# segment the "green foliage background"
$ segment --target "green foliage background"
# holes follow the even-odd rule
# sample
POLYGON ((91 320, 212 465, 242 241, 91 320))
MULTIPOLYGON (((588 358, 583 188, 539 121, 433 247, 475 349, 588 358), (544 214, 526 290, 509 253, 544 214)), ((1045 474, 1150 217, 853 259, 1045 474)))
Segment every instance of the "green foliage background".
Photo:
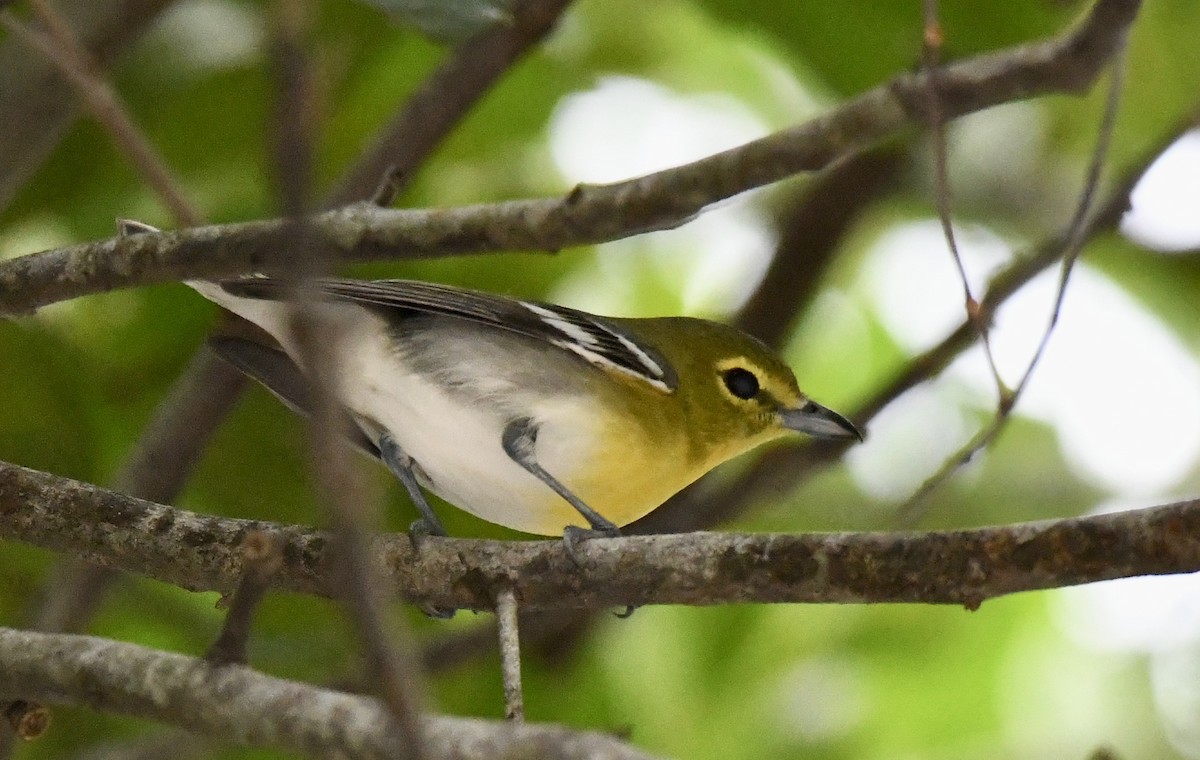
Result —
MULTIPOLYGON (((649 751, 685 758, 941 759, 1080 758, 1107 744, 1122 758, 1183 758, 1158 716, 1143 655, 1088 650, 1065 636, 1053 594, 1029 594, 985 604, 979 612, 915 606, 767 606, 641 609, 629 621, 603 615, 585 637, 551 656, 531 651, 525 663, 529 718, 624 732, 649 751)), ((581 0, 549 43, 518 65, 441 147, 400 203, 439 206, 551 194, 568 189, 547 151, 547 125, 564 98, 614 74, 649 79, 680 94, 728 94, 777 129, 914 66, 919 59, 920 3, 884 1, 756 0, 581 0), (811 103, 784 95, 807 92, 811 103)), ((0 324, 0 458, 82 480, 107 484, 151 413, 212 324, 214 309, 180 284, 98 296, 49 308, 37 317, 0 324)), ((218 65, 196 63, 184 45, 204 43, 185 15, 163 25, 120 63, 115 80, 137 117, 213 222, 273 216, 276 206, 268 150, 273 89, 264 43, 218 65)), ((320 97, 317 182, 329 185, 440 58, 441 48, 350 0, 317 3, 313 47, 320 97)), ((110 235, 117 216, 169 226, 169 219, 98 127, 82 120, 0 220, 0 257, 110 235)), ((304 426, 257 387, 247 394, 210 448, 178 505, 205 513, 310 523, 319 515, 304 465, 304 426)), ((974 525, 1079 514, 1105 497, 1100 486, 1079 480, 1064 464, 1051 429, 1020 418, 979 465, 936 497, 927 525, 974 525)), ((1190 0, 1148 0, 1132 35, 1128 79, 1111 164, 1124 167, 1196 107, 1200 77, 1200 5, 1190 0)), ((1100 89, 1085 98, 1052 97, 1032 104, 1049 126, 1038 171, 1002 201, 970 190, 974 178, 963 169, 962 217, 1029 242, 1063 221, 1032 209, 1049 194, 1068 210, 1094 138, 1103 98, 1100 89)), ((354 644, 336 607, 323 601, 278 594, 267 600, 256 623, 251 662, 265 672, 322 683, 340 682, 356 671, 354 644)), ((90 632, 187 653, 202 653, 221 624, 214 594, 192 594, 136 578, 117 587, 90 632)), ((876 321, 857 343, 828 340, 830 326, 803 319, 788 351, 813 394, 835 408, 851 408, 909 356, 876 321)), ((359 274, 426 278, 553 299, 561 282, 594 272, 606 249, 367 266, 359 274)), ((1200 273, 1195 256, 1164 258, 1113 235, 1088 250, 1092 261, 1121 282, 1193 349, 1200 345, 1195 295, 1200 273)), ((873 502, 839 465, 724 527, 741 530, 847 530, 887 528, 894 504, 873 502)), ((1024 0, 985 3, 960 0, 942 3, 948 56, 964 56, 1057 33, 1081 11, 1079 3, 1024 0)), ((429 703, 448 713, 496 717, 502 713, 498 659, 492 653, 429 678, 429 703)), ((896 221, 932 216, 932 200, 918 159, 904 185, 864 219, 847 242, 830 284, 852 280, 865 246, 896 221)), ((156 730, 136 721, 63 709, 48 736, 18 751, 20 759, 70 757, 88 745, 156 730)), ((0 624, 18 624, 38 594, 52 556, 7 542, 0 546, 0 624)), ((646 248, 619 258, 620 276, 635 284, 629 313, 677 312, 683 298, 646 248)), ((270 25, 270 7, 252 2, 208 0, 180 5, 237 10, 225 23, 262 32, 270 25)), ((470 613, 439 623, 411 613, 415 634, 424 642, 485 622, 470 613)), ((400 488, 376 471, 388 494, 390 528, 402 529, 412 517, 400 488)), ((503 532, 452 510, 445 515, 457 535, 498 536, 503 532)), ((270 753, 221 750, 226 757, 271 757, 270 753)))

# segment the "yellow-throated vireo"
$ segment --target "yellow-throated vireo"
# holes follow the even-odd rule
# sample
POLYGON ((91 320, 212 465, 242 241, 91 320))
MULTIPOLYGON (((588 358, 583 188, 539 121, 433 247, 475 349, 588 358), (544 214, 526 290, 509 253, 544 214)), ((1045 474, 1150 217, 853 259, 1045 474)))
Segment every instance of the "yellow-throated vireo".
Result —
POLYGON ((380 458, 403 483, 421 514, 413 530, 443 536, 445 531, 423 495, 422 487, 484 520, 530 533, 572 537, 619 534, 618 528, 644 515, 715 466, 762 443, 796 431, 823 438, 862 437, 851 421, 805 397, 788 366, 761 342, 729 326, 701 319, 678 317, 636 319, 601 317, 559 306, 423 282, 322 279, 298 283, 256 276, 217 282, 189 281, 202 295, 266 330, 283 350, 241 337, 216 339, 216 352, 303 414, 311 408, 303 348, 292 316, 297 297, 305 301, 307 318, 324 323, 339 337, 320 345, 327 366, 333 368, 332 393, 347 413, 349 436, 363 449, 380 458))

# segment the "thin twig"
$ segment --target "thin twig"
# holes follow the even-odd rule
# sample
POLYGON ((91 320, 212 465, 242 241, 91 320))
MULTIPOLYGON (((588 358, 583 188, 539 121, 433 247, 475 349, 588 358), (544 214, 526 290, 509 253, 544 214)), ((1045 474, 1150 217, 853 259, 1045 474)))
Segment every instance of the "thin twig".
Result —
POLYGON ((1093 212, 1095 197, 1099 187, 1104 164, 1108 156, 1116 123, 1125 76, 1126 47, 1122 46, 1114 57, 1110 77, 1109 87, 1096 145, 1093 151, 1083 189, 1068 230, 1055 300, 1047 326, 1035 351, 1014 392, 1014 402, 1024 390, 1043 355, 1046 347, 1058 323, 1070 278, 1079 257, 1088 238, 1088 218, 1093 212))
POLYGON ((6 11, 0 13, 0 23, 17 37, 51 60, 75 90, 91 114, 106 131, 151 188, 155 191, 179 224, 189 226, 201 224, 201 215, 187 199, 166 164, 137 126, 119 95, 103 75, 99 66, 49 0, 30 0, 30 5, 48 31, 44 33, 30 28, 6 11))
POLYGON ((248 661, 247 650, 253 613, 269 587, 272 576, 277 572, 282 564, 284 542, 280 535, 268 530, 257 530, 249 532, 242 541, 241 548, 244 570, 237 589, 231 600, 221 632, 204 657, 214 665, 243 664, 248 661))
MULTIPOLYGON (((271 142, 281 210, 284 218, 299 219, 309 211, 309 195, 311 190, 312 158, 317 105, 305 40, 308 34, 308 3, 304 0, 278 0, 275 18, 276 33, 273 40, 274 77, 279 91, 274 103, 274 138, 271 142)), ((314 262, 300 260, 301 275, 314 262)))
POLYGON ((990 421, 944 462, 909 498, 896 512, 897 527, 912 527, 919 523, 927 512, 928 496, 948 480, 957 470, 994 441, 1004 428, 1040 361, 1058 322, 1071 274, 1094 225, 1088 222, 1094 211, 1095 196, 1099 187, 1104 163, 1107 157, 1116 121, 1124 77, 1124 46, 1114 58, 1107 96, 1096 145, 1093 151, 1080 197, 1063 239, 1059 280, 1053 306, 1045 330, 1018 383, 1011 391, 1002 390, 998 406, 990 421))
POLYGON ((410 97, 405 105, 381 131, 355 167, 347 173, 328 199, 327 206, 333 207, 368 198, 379 205, 389 205, 407 186, 438 144, 462 119, 497 80, 517 62, 524 53, 543 39, 569 4, 571 0, 523 0, 513 5, 511 23, 497 24, 458 45, 410 97))
POLYGON ((496 601, 496 610, 499 648, 501 659, 506 720, 524 722, 524 706, 521 676, 521 661, 517 597, 514 587, 505 584, 498 591, 496 601))
POLYGON ((978 333, 980 342, 1002 403, 1010 393, 999 372, 989 338, 989 326, 972 292, 968 275, 956 238, 953 225, 951 195, 948 171, 946 126, 939 95, 940 80, 939 69, 944 36, 940 23, 937 0, 923 0, 924 23, 923 34, 923 64, 927 77, 927 105, 932 142, 936 202, 939 219, 948 248, 957 270, 963 290, 965 312, 978 333))
MULTIPOLYGON (((34 175, 66 134, 79 111, 71 86, 45 57, 28 55, 27 46, 13 35, 8 35, 0 44, 0 112, 5 115, 4 129, 0 131, 0 209, 5 209, 29 178, 34 175)), ((92 57, 107 67, 122 54, 140 37, 172 0, 121 0, 116 2, 69 2, 63 8, 78 36, 92 57)))
MULTIPOLYGON (((407 631, 389 614, 369 547, 376 515, 369 513, 370 492, 354 467, 341 435, 344 411, 337 404, 338 367, 329 345, 346 339, 303 307, 293 311, 291 325, 303 352, 299 364, 310 369, 316 405, 309 426, 312 469, 316 475, 334 537, 341 595, 364 650, 370 688, 380 696, 398 736, 397 757, 418 760, 424 757, 421 717, 420 680, 407 631)), ((304 216, 308 205, 314 125, 310 66, 305 44, 310 10, 307 0, 280 0, 275 44, 279 90, 275 152, 284 214, 292 220, 293 272, 301 278, 318 275, 329 265, 318 256, 304 216)))

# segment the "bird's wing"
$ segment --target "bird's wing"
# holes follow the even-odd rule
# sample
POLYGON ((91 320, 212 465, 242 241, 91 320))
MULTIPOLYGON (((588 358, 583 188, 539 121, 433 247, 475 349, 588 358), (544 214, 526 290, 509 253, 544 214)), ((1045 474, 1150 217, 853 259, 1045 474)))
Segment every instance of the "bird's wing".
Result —
MULTIPOLYGON (((262 385, 292 410, 306 417, 311 417, 314 409, 313 393, 309 381, 286 353, 280 349, 243 338, 227 336, 213 336, 207 342, 216 355, 262 385)), ((345 434, 353 444, 373 457, 379 457, 379 449, 367 436, 346 414, 341 423, 345 434)))
MULTIPOLYGON (((402 280, 361 280, 326 278, 306 282, 304 287, 313 288, 326 297, 381 309, 396 316, 414 313, 433 314, 465 320, 525 335, 578 355, 593 365, 639 379, 664 392, 674 392, 677 382, 674 371, 659 352, 613 322, 587 313, 551 304, 512 299, 492 294, 426 282, 402 280)), ((219 286, 233 295, 248 298, 278 300, 288 298, 294 291, 296 283, 264 277, 253 277, 222 281, 219 286)))

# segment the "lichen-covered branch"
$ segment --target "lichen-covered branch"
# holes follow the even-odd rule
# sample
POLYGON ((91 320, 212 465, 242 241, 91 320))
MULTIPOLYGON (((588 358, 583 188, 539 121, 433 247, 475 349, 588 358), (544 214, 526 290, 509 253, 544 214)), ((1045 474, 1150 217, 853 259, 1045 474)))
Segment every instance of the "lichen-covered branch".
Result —
MULTIPOLYGON (((55 704, 83 705, 104 711, 156 720, 239 745, 269 747, 315 756, 382 760, 397 757, 401 747, 399 733, 389 731, 386 709, 377 700, 268 676, 239 665, 213 665, 205 660, 94 637, 21 631, 0 627, 0 698, 20 697, 55 704)), ((423 720, 426 758, 448 760, 538 758, 549 760, 650 760, 648 756, 608 736, 543 724, 523 724, 430 715, 423 720)))
MULTIPOLYGON (((448 209, 394 210, 359 204, 314 215, 305 222, 317 240, 318 254, 332 261, 357 261, 507 250, 554 251, 567 246, 602 242, 681 225, 712 203, 802 172, 816 170, 845 155, 926 120, 927 80, 920 73, 903 75, 847 101, 814 120, 686 165, 618 183, 578 186, 564 198, 535 199, 448 209)), ((211 277, 257 270, 280 270, 295 262, 285 242, 290 237, 289 223, 279 219, 122 237, 38 253, 0 263, 0 313, 23 313, 52 302, 122 287, 197 277, 211 277)), ((1002 103, 1048 93, 1085 91, 1120 44, 1140 6, 1139 0, 1099 0, 1081 25, 1058 38, 961 61, 938 70, 937 81, 942 116, 950 118, 1002 103)))
MULTIPOLYGON (((902 602, 962 604, 972 608, 989 598, 1020 591, 1060 587, 1129 576, 1200 572, 1200 499, 1138 511, 977 529, 911 533, 778 534, 694 533, 590 540, 584 546, 579 564, 566 555, 561 541, 502 541, 429 538, 416 551, 407 535, 382 535, 373 546, 394 592, 407 599, 432 607, 490 609, 500 588, 511 584, 524 610, 658 604, 708 605, 751 602, 902 602)), ((240 543, 250 530, 270 529, 282 536, 284 562, 274 580, 276 587, 307 593, 337 596, 325 535, 309 528, 201 515, 128 497, 97 487, 0 462, 0 537, 26 542, 196 590, 232 591, 241 575, 240 543)))

